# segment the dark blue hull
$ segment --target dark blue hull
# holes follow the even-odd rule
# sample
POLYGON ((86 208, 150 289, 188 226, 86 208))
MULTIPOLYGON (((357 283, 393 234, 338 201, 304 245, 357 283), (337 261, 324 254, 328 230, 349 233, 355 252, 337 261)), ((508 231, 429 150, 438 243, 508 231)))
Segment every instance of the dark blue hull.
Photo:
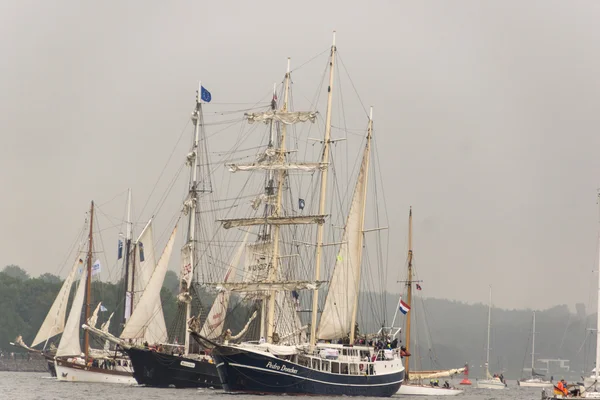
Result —
POLYGON ((294 363, 238 348, 226 346, 219 346, 213 349, 212 355, 217 365, 217 370, 224 390, 228 392, 235 392, 265 394, 279 394, 316 395, 390 397, 398 391, 404 378, 404 369, 396 373, 381 375, 345 375, 318 371, 294 363))
POLYGON ((138 384, 155 387, 169 387, 174 386, 178 388, 221 388, 220 380, 216 370, 215 364, 204 362, 180 356, 161 353, 145 349, 131 348, 126 351, 130 358, 134 370, 133 375, 138 384))

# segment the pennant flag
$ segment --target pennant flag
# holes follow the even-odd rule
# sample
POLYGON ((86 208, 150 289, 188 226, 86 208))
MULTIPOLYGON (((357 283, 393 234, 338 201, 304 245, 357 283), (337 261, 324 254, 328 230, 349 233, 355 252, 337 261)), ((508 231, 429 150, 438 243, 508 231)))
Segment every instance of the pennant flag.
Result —
POLYGON ((210 102, 212 98, 211 93, 202 86, 201 87, 201 92, 200 96, 201 100, 207 103, 209 103, 210 102))
POLYGON ((107 310, 107 308, 102 305, 100 307, 100 312, 106 312, 107 310))
POLYGON ((144 262, 145 260, 144 251, 144 247, 142 242, 139 242, 139 252, 140 262, 144 262))
POLYGON ((303 199, 299 199, 299 209, 302 210, 304 209, 305 205, 305 200, 303 199))
POLYGON ((118 242, 118 259, 119 261, 122 257, 123 249, 123 241, 119 239, 118 242))
POLYGON ((96 260, 92 266, 92 276, 93 276, 101 272, 101 265, 99 260, 96 260))
POLYGON ((409 311, 410 311, 411 307, 403 301, 401 300, 400 299, 400 304, 399 309, 402 313, 406 315, 409 311))
POLYGON ((418 290, 422 290, 422 286, 421 288, 420 284, 417 283, 416 285, 416 289, 418 290))

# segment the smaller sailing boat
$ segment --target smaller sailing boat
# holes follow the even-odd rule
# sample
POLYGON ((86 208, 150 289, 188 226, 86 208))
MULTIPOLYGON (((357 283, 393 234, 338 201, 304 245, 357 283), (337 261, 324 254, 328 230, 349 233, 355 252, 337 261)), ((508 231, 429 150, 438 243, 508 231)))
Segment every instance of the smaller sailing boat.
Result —
MULTIPOLYGON (((433 371, 409 371, 410 357, 405 357, 405 381, 400 387, 396 394, 405 395, 447 396, 457 395, 464 392, 463 390, 451 387, 447 382, 441 386, 433 384, 423 384, 423 381, 435 379, 436 384, 438 378, 449 377, 455 374, 462 372, 464 368, 460 369, 433 371)), ((412 206, 409 212, 409 237, 408 241, 409 245, 408 254, 408 272, 406 284, 407 288, 406 306, 406 330, 405 334, 406 340, 406 352, 410 354, 411 315, 412 292, 413 278, 413 262, 412 235, 412 206)), ((419 287, 417 282, 417 289, 419 287)))
POLYGON ((18 336, 11 345, 23 348, 30 352, 38 353, 43 355, 47 361, 48 369, 52 377, 56 377, 56 372, 54 364, 54 360, 57 348, 52 341, 47 349, 47 346, 50 339, 62 333, 65 328, 65 323, 68 300, 72 285, 74 282, 77 271, 82 268, 83 262, 80 258, 80 252, 78 248, 75 254, 75 262, 68 275, 65 279, 51 307, 30 346, 27 346, 23 341, 22 336, 18 336), (35 349, 40 343, 44 343, 42 350, 35 349))
POLYGON ((116 356, 109 357, 101 352, 95 358, 91 351, 88 331, 85 331, 84 348, 83 353, 81 349, 79 332, 80 326, 81 308, 85 305, 85 322, 94 321, 96 316, 90 315, 91 303, 91 279, 92 273, 94 205, 92 201, 90 210, 87 261, 87 267, 83 269, 81 277, 57 351, 54 363, 56 369, 57 379, 61 381, 123 383, 134 384, 131 367, 122 356, 115 352, 116 356))
POLYGON ((486 352, 485 375, 486 375, 485 379, 477 379, 477 387, 487 389, 506 389, 506 384, 502 375, 497 375, 491 376, 489 370, 490 348, 491 317, 492 299, 492 289, 490 284, 489 302, 488 311, 488 322, 487 345, 486 352))
POLYGON ((544 375, 536 373, 534 368, 535 358, 535 323, 536 319, 534 310, 533 315, 532 340, 531 366, 531 377, 528 379, 522 379, 516 383, 520 386, 527 387, 538 387, 536 388, 545 387, 553 387, 553 382, 542 379, 544 375))

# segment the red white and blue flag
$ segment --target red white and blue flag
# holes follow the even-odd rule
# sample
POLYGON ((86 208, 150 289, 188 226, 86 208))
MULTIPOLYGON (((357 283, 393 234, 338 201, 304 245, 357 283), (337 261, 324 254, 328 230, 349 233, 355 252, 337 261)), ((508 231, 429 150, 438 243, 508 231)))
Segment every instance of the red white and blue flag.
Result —
POLYGON ((399 309, 403 314, 407 314, 410 311, 411 307, 402 300, 400 298, 400 302, 399 309))

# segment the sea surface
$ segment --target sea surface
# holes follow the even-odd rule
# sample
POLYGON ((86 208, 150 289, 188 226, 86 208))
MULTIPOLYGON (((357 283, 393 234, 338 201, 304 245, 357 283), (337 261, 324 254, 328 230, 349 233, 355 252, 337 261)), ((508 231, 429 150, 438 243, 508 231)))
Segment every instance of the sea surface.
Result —
MULTIPOLYGON (((156 399, 175 400, 185 400, 189 399, 204 400, 238 400, 243 399, 274 400, 282 396, 236 395, 226 394, 218 390, 202 389, 161 389, 136 386, 128 386, 115 384, 59 382, 49 377, 49 373, 5 372, 0 372, 0 400, 60 400, 64 399, 85 400, 152 400, 156 399)), ((489 390, 467 387, 464 394, 453 397, 440 396, 436 397, 414 397, 418 399, 445 399, 472 400, 500 400, 504 399, 527 400, 541 400, 541 389, 533 388, 522 388, 517 386, 515 381, 508 381, 508 388, 504 390, 489 390)), ((327 397, 306 397, 312 400, 322 400, 327 397)), ((408 396, 394 396, 393 399, 408 399, 408 396)))

